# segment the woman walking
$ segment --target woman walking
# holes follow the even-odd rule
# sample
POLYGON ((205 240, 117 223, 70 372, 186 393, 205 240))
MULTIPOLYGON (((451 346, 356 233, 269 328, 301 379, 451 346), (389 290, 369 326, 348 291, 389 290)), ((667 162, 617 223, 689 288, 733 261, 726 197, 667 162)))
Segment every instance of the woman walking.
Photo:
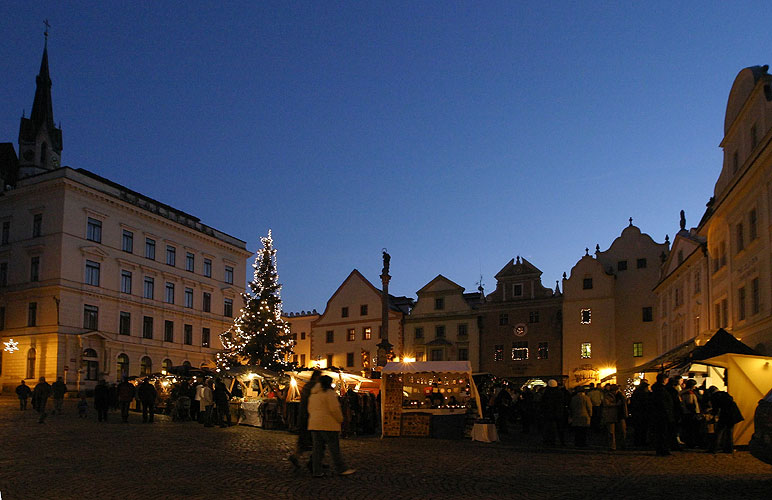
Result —
POLYGON ((319 383, 312 388, 308 403, 308 430, 311 431, 313 443, 312 470, 314 477, 323 477, 322 462, 325 451, 325 447, 329 447, 336 471, 341 475, 348 475, 354 473, 356 469, 351 469, 347 467, 341 455, 339 447, 339 436, 343 416, 336 392, 332 388, 332 378, 326 375, 319 378, 319 383))

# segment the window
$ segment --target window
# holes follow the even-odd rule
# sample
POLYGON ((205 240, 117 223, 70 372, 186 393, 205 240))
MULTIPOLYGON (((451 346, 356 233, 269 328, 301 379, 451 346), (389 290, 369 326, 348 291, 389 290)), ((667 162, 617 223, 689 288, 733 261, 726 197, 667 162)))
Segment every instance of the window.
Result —
POLYGON ((583 281, 583 289, 592 289, 593 287, 593 279, 591 278, 584 278, 583 281))
POLYGON ((165 294, 165 302, 170 304, 174 304, 174 292, 175 287, 174 283, 167 282, 165 286, 166 293, 165 294))
POLYGON ((642 357, 643 355, 643 343, 641 342, 634 342, 633 345, 633 357, 642 357))
POLYGON ((189 288, 185 288, 184 293, 184 304, 186 308, 193 308, 193 289, 189 288))
POLYGON ((32 238, 40 237, 42 233, 42 214, 35 214, 33 218, 33 223, 32 238))
POLYGON ((617 264, 617 270, 619 271, 623 271, 627 270, 627 260, 619 260, 617 264))
POLYGON ((36 353, 35 348, 30 348, 27 355, 26 378, 30 379, 35 377, 36 353))
POLYGON ((354 354, 353 352, 349 352, 346 356, 346 366, 349 367, 353 367, 354 365, 354 354))
POLYGON ((84 329, 91 330, 98 330, 98 307, 90 305, 84 305, 84 320, 83 325, 84 329))
MULTIPOLYGON (((40 261, 40 256, 35 256, 30 259, 30 281, 35 282, 39 281, 40 261)), ((98 273, 97 275, 97 282, 98 280, 98 273)))
POLYGON ((202 328, 202 347, 210 347, 211 337, 210 329, 208 328, 202 328))
POLYGON ((550 359, 549 358, 549 349, 548 342, 539 342, 538 344, 537 359, 542 360, 550 359))
POLYGON ((587 342, 581 344, 581 348, 580 355, 582 359, 591 359, 592 355, 591 348, 591 343, 587 342))
POLYGON ((145 257, 152 260, 155 260, 155 249, 156 245, 155 240, 148 238, 146 238, 145 251, 145 257))
POLYGON ((132 284, 132 274, 130 271, 122 270, 121 273, 121 293, 131 294, 132 284))
POLYGON ((231 299, 226 298, 224 300, 223 315, 227 317, 232 317, 233 315, 233 300, 231 299))
POLYGON ((167 358, 162 361, 162 374, 164 374, 168 373, 171 369, 173 365, 171 360, 167 358))
POLYGON ((330 330, 328 331, 326 331, 326 343, 333 343, 334 341, 334 331, 330 330))
POLYGON ((351 328, 347 330, 347 341, 354 341, 355 339, 355 329, 353 328, 351 328))
POLYGON ((755 208, 749 212, 749 240, 751 241, 755 240, 758 236, 758 229, 757 212, 755 208))
POLYGON ((97 380, 98 376, 98 365, 97 354, 95 350, 91 349, 85 349, 83 353, 83 363, 85 366, 85 372, 86 370, 85 379, 88 380, 97 380))
POLYGON ((424 337, 424 332, 423 327, 415 327, 414 332, 414 338, 417 340, 422 340, 424 337))
POLYGON ((523 289, 522 284, 513 284, 513 289, 512 287, 514 297, 519 297, 523 295, 523 289))
POLYGON ((174 342, 174 325, 173 321, 167 320, 164 323, 164 341, 169 342, 174 342))
POLYGON ((468 348, 458 348, 457 352, 458 354, 458 360, 461 361, 468 361, 469 359, 468 348))
POLYGON ((430 352, 431 361, 443 361, 444 359, 444 350, 441 348, 433 348, 430 352))
POLYGON ((230 266, 225 266, 225 282, 231 284, 233 284, 233 268, 230 266))
POLYGON ((434 310, 443 310, 444 308, 444 298, 442 297, 438 297, 440 298, 435 298, 434 305, 434 310))
POLYGON ((150 277, 144 277, 144 298, 149 299, 154 299, 154 278, 150 277))
POLYGON ((133 253, 133 232, 127 230, 123 230, 122 237, 122 251, 129 253, 133 253))
POLYGON ((539 311, 530 311, 529 314, 529 323, 539 323, 539 311))
POLYGON ((99 286, 100 280, 100 264, 86 259, 85 280, 86 284, 95 286, 99 286))
POLYGON ((2 224, 2 235, 0 240, 0 244, 5 245, 9 244, 10 234, 10 221, 4 221, 2 224))
POLYGON ((152 362, 151 358, 147 356, 143 356, 141 359, 140 370, 140 376, 149 376, 152 372, 152 362))
POLYGON ((172 246, 168 245, 167 244, 166 251, 166 264, 170 266, 175 266, 176 264, 176 248, 172 246))
POLYGON ((119 318, 119 335, 130 335, 131 320, 131 316, 129 312, 125 312, 121 311, 119 318))
POLYGON ((508 318, 508 314, 506 313, 501 313, 499 316, 499 325, 501 326, 510 324, 509 323, 508 318))
POLYGON ((739 158, 738 151, 733 152, 732 165, 732 172, 733 174, 737 172, 739 168, 739 158))
POLYGON ((211 293, 207 292, 203 292, 202 299, 202 308, 204 312, 211 312, 211 293))
POLYGON ((27 326, 36 326, 37 308, 37 302, 30 302, 28 305, 28 321, 27 326))
POLYGON ((300 365, 301 367, 305 367, 306 365, 306 356, 305 354, 301 354, 300 357, 300 365))
POLYGON ((0 286, 7 286, 8 278, 8 263, 6 262, 2 262, 4 263, 0 263, 0 286))
POLYGON ((736 226, 736 232, 737 252, 743 251, 744 247, 744 228, 742 223, 738 223, 736 226))
MULTIPOLYGON (((300 337, 301 340, 305 340, 306 338, 306 332, 301 332, 300 337)), ((369 337, 368 338, 369 340, 369 337)))
POLYGON ((741 287, 738 291, 738 320, 741 321, 746 319, 746 291, 745 287, 741 287))
POLYGON ((360 305, 360 315, 362 316, 366 316, 368 313, 368 305, 366 304, 362 305, 360 305))
POLYGON ((153 339, 153 317, 143 316, 143 338, 149 339, 153 339))
POLYGON ((751 308, 751 314, 756 314, 760 312, 760 297, 759 280, 758 278, 754 278, 751 283, 752 294, 751 301, 752 299, 751 308))
POLYGON ((184 324, 184 344, 187 345, 192 345, 193 343, 193 329, 192 325, 188 324, 184 324))
POLYGON ((342 307, 341 310, 341 317, 344 318, 348 317, 349 315, 349 311, 348 307, 342 307))
POLYGON ((128 377, 129 373, 129 359, 127 355, 123 353, 117 357, 117 373, 120 379, 122 380, 128 377))
POLYGON ((326 359, 327 363, 327 367, 329 370, 329 368, 334 366, 333 363, 333 354, 327 354, 326 359))
POLYGON ((370 340, 372 337, 372 331, 371 327, 364 327, 363 330, 363 340, 370 340))
POLYGON ((494 361, 498 362, 499 361, 503 361, 503 345, 495 345, 494 352, 494 361))
POLYGON ((457 325, 457 336, 460 338, 467 337, 468 335, 468 325, 465 323, 461 323, 457 325))
POLYGON ((645 322, 649 322, 653 321, 653 308, 650 306, 646 307, 642 307, 642 321, 645 322))
POLYGON ((726 298, 721 301, 722 321, 721 327, 726 328, 728 325, 728 302, 726 298))
POLYGON ((203 272, 205 277, 211 277, 212 263, 211 259, 205 258, 204 261, 204 268, 203 272))
POLYGON ((443 325, 438 325, 436 326, 435 327, 435 337, 438 338, 445 338, 445 326, 443 325))
POLYGON ((581 312, 581 323, 584 324, 590 324, 591 322, 591 309, 582 309, 581 312))
POLYGON ((638 269, 642 269, 647 267, 647 259, 645 258, 638 258, 636 264, 638 269))
POLYGON ((193 272, 194 272, 195 257, 193 253, 187 252, 186 255, 186 271, 193 272))
POLYGON ((89 217, 87 220, 87 239, 96 242, 101 243, 102 222, 98 220, 89 217))
POLYGON ((529 356, 528 347, 528 341, 520 341, 518 342, 513 342, 511 352, 512 360, 527 360, 529 356))

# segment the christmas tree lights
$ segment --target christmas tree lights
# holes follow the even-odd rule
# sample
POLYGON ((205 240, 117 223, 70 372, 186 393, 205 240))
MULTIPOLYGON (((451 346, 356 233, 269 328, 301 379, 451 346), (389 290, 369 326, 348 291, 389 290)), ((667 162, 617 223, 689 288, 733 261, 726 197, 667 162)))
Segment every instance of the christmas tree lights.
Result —
POLYGON ((244 305, 230 329, 220 335, 223 350, 217 356, 218 371, 238 366, 254 365, 271 370, 281 372, 294 369, 294 364, 288 361, 293 353, 295 343, 291 338, 289 325, 282 318, 282 301, 280 297, 281 286, 278 282, 278 274, 276 268, 276 250, 274 246, 270 229, 267 236, 261 238, 262 248, 258 251, 253 265, 254 271, 253 280, 249 283, 250 293, 243 293, 244 305))

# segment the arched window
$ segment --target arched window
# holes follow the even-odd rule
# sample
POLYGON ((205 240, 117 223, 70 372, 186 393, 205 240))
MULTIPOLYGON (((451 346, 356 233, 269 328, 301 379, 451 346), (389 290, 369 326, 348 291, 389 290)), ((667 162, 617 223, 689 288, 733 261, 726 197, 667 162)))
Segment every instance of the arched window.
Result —
POLYGON ((189 368, 191 367, 191 363, 189 361, 185 360, 183 363, 183 365, 184 367, 189 368))
POLYGON ((163 360, 162 365, 162 372, 164 372, 168 373, 171 369, 173 365, 172 366, 172 361, 167 358, 163 360))
POLYGON ((97 380, 98 376, 98 359, 96 351, 94 349, 86 348, 83 353, 83 366, 85 370, 85 380, 97 380))
POLYGON ((141 358, 140 372, 140 376, 149 376, 152 372, 152 362, 151 357, 145 356, 141 358))
POLYGON ((120 381, 129 376, 129 358, 124 352, 117 357, 117 374, 120 381))
POLYGON ((36 357, 36 352, 35 348, 30 348, 28 352, 27 359, 27 366, 26 379, 35 379, 36 357))

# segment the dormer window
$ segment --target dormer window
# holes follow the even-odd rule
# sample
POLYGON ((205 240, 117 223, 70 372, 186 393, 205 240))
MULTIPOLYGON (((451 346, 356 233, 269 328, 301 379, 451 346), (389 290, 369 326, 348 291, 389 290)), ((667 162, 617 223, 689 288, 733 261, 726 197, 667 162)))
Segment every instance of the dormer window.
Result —
POLYGON ((593 288, 593 279, 591 278, 584 278, 583 281, 583 289, 587 290, 593 288))
POLYGON ((438 297, 440 298, 435 298, 435 302, 434 309, 437 310, 444 310, 444 298, 442 297, 438 297))
POLYGON ((523 288, 522 284, 513 284, 512 292, 514 297, 521 297, 523 294, 523 288))

